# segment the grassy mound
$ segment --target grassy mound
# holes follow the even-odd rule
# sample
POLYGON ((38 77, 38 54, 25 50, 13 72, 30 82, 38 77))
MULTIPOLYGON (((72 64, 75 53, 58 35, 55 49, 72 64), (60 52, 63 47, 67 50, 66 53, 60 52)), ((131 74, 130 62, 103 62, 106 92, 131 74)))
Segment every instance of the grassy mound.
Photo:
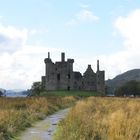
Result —
POLYGON ((103 96, 101 95, 103 94, 92 91, 43 91, 45 92, 41 92, 40 95, 41 96, 73 96, 77 97, 75 96, 79 97, 83 97, 96 96, 103 96))

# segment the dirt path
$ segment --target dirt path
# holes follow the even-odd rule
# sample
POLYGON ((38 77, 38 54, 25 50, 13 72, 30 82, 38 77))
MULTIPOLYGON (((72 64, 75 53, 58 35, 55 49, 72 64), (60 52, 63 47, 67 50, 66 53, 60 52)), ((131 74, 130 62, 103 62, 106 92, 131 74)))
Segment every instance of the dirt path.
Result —
POLYGON ((54 114, 49 116, 44 120, 37 123, 31 128, 28 129, 24 132, 23 132, 19 138, 21 140, 53 140, 53 135, 55 132, 57 125, 59 122, 60 121, 66 116, 70 109, 66 109, 62 110, 54 114))

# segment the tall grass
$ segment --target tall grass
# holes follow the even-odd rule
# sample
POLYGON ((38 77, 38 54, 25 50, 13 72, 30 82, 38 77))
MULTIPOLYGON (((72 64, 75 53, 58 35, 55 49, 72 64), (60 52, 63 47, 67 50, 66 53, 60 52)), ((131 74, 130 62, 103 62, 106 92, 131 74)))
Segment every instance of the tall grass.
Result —
POLYGON ((33 97, 31 98, 0 98, 0 140, 8 140, 21 130, 23 130, 27 127, 31 126, 32 123, 40 119, 42 119, 46 117, 46 115, 50 114, 57 110, 68 106, 76 101, 77 100, 73 97, 33 97))
POLYGON ((93 97, 89 97, 87 100, 83 101, 79 101, 76 106, 72 109, 66 119, 59 124, 58 130, 55 136, 55 140, 108 140, 140 140, 140 99, 118 98, 109 98, 93 97))

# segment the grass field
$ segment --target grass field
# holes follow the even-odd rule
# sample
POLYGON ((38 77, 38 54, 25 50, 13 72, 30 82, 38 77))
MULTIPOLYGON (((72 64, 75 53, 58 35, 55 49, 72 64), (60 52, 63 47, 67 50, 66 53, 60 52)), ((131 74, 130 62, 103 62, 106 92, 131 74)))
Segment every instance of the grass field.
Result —
POLYGON ((101 95, 103 94, 92 91, 44 91, 46 92, 41 92, 40 95, 43 96, 75 96, 82 97, 97 96, 103 96, 101 95))
POLYGON ((39 97, 21 98, 0 98, 0 140, 9 140, 22 130, 23 130, 27 127, 31 126, 35 121, 42 119, 46 117, 46 115, 51 114, 56 111, 63 108, 67 107, 73 104, 76 100, 74 97, 56 97, 50 96, 52 97, 39 97))
POLYGON ((134 99, 126 98, 122 98, 102 97, 90 97, 82 101, 78 101, 76 105, 70 112, 66 119, 60 123, 56 134, 55 136, 55 140, 108 140, 140 140, 140 98, 132 98, 134 99))

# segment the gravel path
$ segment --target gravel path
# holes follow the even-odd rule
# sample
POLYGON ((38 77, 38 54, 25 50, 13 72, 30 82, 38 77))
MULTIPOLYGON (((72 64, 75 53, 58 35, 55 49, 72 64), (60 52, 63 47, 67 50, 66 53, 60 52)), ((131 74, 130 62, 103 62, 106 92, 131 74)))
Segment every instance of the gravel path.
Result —
POLYGON ((59 122, 60 121, 66 116, 70 109, 65 109, 63 110, 62 110, 58 112, 57 112, 54 114, 47 117, 46 118, 45 120, 38 122, 31 128, 28 129, 24 132, 23 132, 19 138, 21 140, 53 140, 53 135, 55 132, 57 125, 59 122))

